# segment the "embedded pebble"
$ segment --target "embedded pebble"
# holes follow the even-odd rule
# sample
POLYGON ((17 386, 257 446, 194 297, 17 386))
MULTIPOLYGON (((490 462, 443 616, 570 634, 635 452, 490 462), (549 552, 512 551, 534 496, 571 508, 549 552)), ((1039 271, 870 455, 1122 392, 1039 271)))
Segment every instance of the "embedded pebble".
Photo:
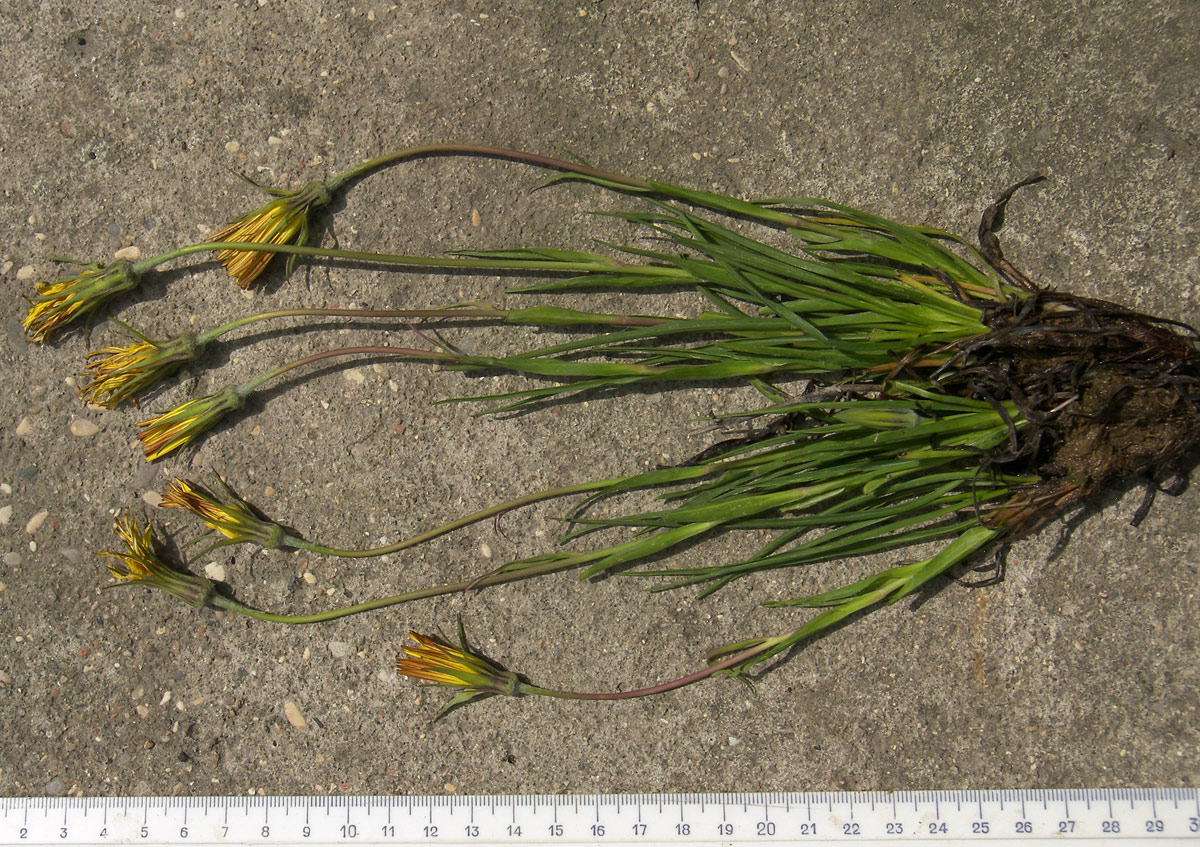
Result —
POLYGON ((352 651, 352 647, 349 643, 341 641, 329 641, 328 648, 331 654, 336 658, 345 658, 351 655, 352 651))
POLYGON ((135 711, 140 717, 145 718, 149 715, 149 707, 143 704, 139 704, 139 705, 135 707, 135 711))
POLYGON ((0 683, 7 684, 11 684, 12 680, 11 676, 5 672, 0 671, 0 683))
POLYGON ((480 547, 480 551, 484 558, 492 558, 492 551, 490 547, 487 543, 482 543, 480 547))
POLYGON ((22 266, 17 272, 16 277, 18 281, 27 281, 33 279, 36 274, 36 269, 31 265, 22 266))
POLYGON ((114 256, 117 260, 136 261, 141 258, 141 249, 134 245, 131 245, 120 249, 115 252, 114 256))
POLYGON ((0 483, 0 493, 3 493, 5 495, 12 495, 13 490, 10 484, 4 483, 0 483))
POLYGON ((343 376, 345 380, 353 384, 362 385, 365 381, 365 376, 359 368, 352 368, 343 372, 343 376))
POLYGON ((205 576, 212 580, 220 582, 225 580, 226 576, 226 571, 223 564, 216 562, 211 562, 205 565, 205 576))
POLYGON ((20 554, 16 552, 6 552, 2 558, 3 564, 9 567, 14 567, 21 564, 22 559, 20 554))
POLYGON ((12 269, 13 265, 13 261, 6 261, 2 264, 0 264, 0 275, 5 275, 12 269))
POLYGON ((0 526, 9 524, 13 511, 13 507, 10 505, 6 505, 0 508, 0 526))
POLYGON ((62 778, 56 777, 49 782, 45 784, 44 789, 46 795, 53 796, 60 796, 66 792, 67 788, 66 782, 62 778))
POLYGON ((70 430, 72 434, 78 437, 90 437, 96 435, 100 430, 99 426, 93 421, 83 418, 77 418, 70 423, 70 430))
POLYGON ((481 215, 478 209, 472 209, 471 214, 471 223, 473 227, 478 228, 481 226, 481 215))
POLYGON ((152 507, 157 507, 161 505, 163 498, 159 492, 155 490, 148 490, 140 497, 143 501, 152 507))
POLYGON ((306 571, 302 576, 303 579, 307 584, 312 585, 316 583, 316 577, 310 572, 306 571))
POLYGON ((17 435, 23 437, 31 433, 33 429, 32 419, 28 416, 24 416, 18 424, 15 431, 17 435))
POLYGON ((268 145, 273 147, 277 147, 283 144, 283 139, 274 135, 269 136, 267 141, 268 145))
POLYGON ((131 485, 136 488, 147 489, 155 481, 158 475, 159 469, 158 465, 147 463, 142 463, 134 474, 131 485))
POLYGON ((30 534, 34 533, 42 526, 49 514, 49 510, 43 509, 30 518, 25 527, 26 532, 30 534))
POLYGON ((285 701, 283 708, 285 716, 290 724, 297 729, 304 729, 308 726, 307 721, 297 704, 292 701, 285 701))
POLYGON ((234 153, 238 152, 240 149, 240 144, 237 140, 226 142, 225 148, 227 152, 234 153))

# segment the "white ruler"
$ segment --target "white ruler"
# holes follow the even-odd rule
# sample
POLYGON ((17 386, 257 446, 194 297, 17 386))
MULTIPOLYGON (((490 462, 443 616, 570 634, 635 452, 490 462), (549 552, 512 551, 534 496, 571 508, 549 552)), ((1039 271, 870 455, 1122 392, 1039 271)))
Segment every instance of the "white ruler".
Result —
POLYGON ((754 843, 821 844, 836 842, 870 845, 931 842, 941 845, 986 842, 1017 845, 1054 841, 1078 844, 1200 844, 1200 788, 1180 789, 1109 789, 1053 791, 839 792, 803 793, 511 796, 93 798, 0 798, 0 845, 134 844, 145 845, 310 845, 569 844, 650 845, 665 843, 738 845, 754 843))

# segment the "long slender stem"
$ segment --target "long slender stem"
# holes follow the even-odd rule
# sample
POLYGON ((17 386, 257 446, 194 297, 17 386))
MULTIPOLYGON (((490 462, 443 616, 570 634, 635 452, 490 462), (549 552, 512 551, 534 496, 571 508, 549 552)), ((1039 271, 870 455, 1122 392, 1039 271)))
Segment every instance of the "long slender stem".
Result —
POLYGON ((209 599, 209 604, 213 607, 265 621, 284 624, 307 624, 323 622, 417 600, 512 582, 569 568, 573 563, 554 562, 515 573, 493 573, 478 578, 433 586, 310 614, 285 614, 262 611, 246 605, 226 596, 214 593, 209 599))
MULTIPOLYGON (((387 555, 413 547, 475 523, 536 503, 576 494, 598 491, 614 486, 628 487, 630 477, 615 477, 544 489, 497 503, 393 544, 370 549, 348 549, 316 544, 291 535, 284 535, 281 541, 284 545, 323 555, 351 558, 363 558, 387 555)), ((668 481, 673 482, 710 476, 723 471, 723 466, 716 464, 707 464, 674 469, 670 480, 645 479, 638 487, 646 487, 668 481)), ((579 554, 567 566, 585 563, 592 554, 579 554)))
POLYGON ((329 358, 354 355, 369 355, 396 356, 409 358, 454 359, 460 358, 456 354, 412 348, 381 346, 355 346, 319 352, 293 361, 252 379, 239 387, 238 391, 244 395, 258 389, 263 385, 296 368, 329 358))
POLYGON ((750 646, 700 670, 657 685, 622 692, 573 692, 523 685, 522 692, 565 699, 586 700, 623 700, 655 695, 687 686, 721 672, 750 662, 756 663, 824 630, 854 613, 878 603, 903 586, 905 579, 897 578, 874 591, 852 599, 824 612, 792 632, 779 636, 752 640, 750 646))
POLYGON ((458 309, 415 309, 399 310, 320 308, 300 308, 272 310, 243 317, 198 334, 196 338, 198 344, 206 344, 231 331, 259 322, 287 317, 334 317, 388 319, 413 319, 443 317, 484 318, 506 319, 511 310, 481 307, 458 309))
POLYGON ((319 554, 348 558, 362 558, 382 556, 408 549, 461 528, 524 506, 547 500, 601 489, 622 481, 620 477, 546 489, 502 502, 392 544, 370 549, 345 549, 315 544, 294 536, 284 535, 282 544, 319 554))
MULTIPOLYGON (((301 308, 272 310, 240 318, 196 335, 196 344, 206 344, 227 333, 258 322, 287 317, 335 317, 408 320, 438 318, 489 318, 514 323, 548 323, 543 309, 503 309, 481 304, 469 306, 456 306, 426 309, 392 309, 301 308)), ((640 326, 655 326, 682 320, 678 318, 594 313, 578 313, 579 322, 606 324, 625 327, 640 326)), ((572 313, 562 312, 566 317, 561 322, 569 322, 572 313)))
POLYGON ((143 274, 169 261, 202 252, 231 251, 265 252, 407 266, 415 268, 445 268, 471 270, 521 270, 572 273, 595 271, 611 271, 657 278, 685 278, 678 268, 665 266, 625 263, 599 255, 592 261, 543 259, 500 259, 445 256, 427 256, 360 251, 302 245, 249 242, 201 242, 179 247, 138 262, 132 266, 132 274, 143 274))
POLYGON ((514 149, 478 144, 429 144, 395 151, 364 162, 329 180, 324 185, 332 193, 349 181, 396 162, 422 157, 459 155, 497 158, 582 176, 609 186, 639 193, 659 194, 697 206, 743 215, 785 227, 799 225, 800 219, 791 214, 765 206, 703 191, 682 188, 670 184, 630 177, 579 163, 514 149))
POLYGON ((737 666, 756 657, 773 646, 775 639, 770 639, 761 644, 743 651, 697 671, 669 681, 652 686, 620 692, 577 692, 543 688, 522 683, 521 693, 577 700, 608 701, 634 699, 664 693, 690 685, 737 666))
POLYGON ((582 164, 512 149, 480 144, 428 144, 394 151, 366 161, 325 182, 328 191, 335 191, 350 181, 399 161, 435 156, 470 155, 503 159, 592 177, 624 186, 632 190, 652 191, 652 184, 646 181, 598 169, 582 164))

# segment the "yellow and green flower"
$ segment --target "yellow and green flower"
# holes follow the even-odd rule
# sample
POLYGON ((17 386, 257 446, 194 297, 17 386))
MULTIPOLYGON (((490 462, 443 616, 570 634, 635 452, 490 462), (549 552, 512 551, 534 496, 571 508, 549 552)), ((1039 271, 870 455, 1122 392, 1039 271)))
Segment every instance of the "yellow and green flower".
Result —
POLYGON ((96 555, 114 560, 107 564, 112 576, 129 584, 139 583, 160 590, 177 597, 196 608, 207 607, 215 593, 213 583, 208 579, 176 569, 165 563, 155 552, 152 525, 140 526, 131 513, 124 512, 117 515, 114 522, 115 530, 124 543, 126 549, 118 551, 100 551, 96 555))
POLYGON ((140 340, 124 347, 109 346, 88 354, 88 362, 82 375, 91 380, 78 391, 86 401, 113 409, 126 399, 136 407, 139 403, 136 396, 169 376, 183 364, 194 360, 202 354, 203 348, 194 335, 185 335, 161 342, 139 335, 140 340))
POLYGON ((118 261, 105 267, 98 265, 85 265, 83 270, 71 278, 51 283, 44 281, 37 284, 37 296, 30 300, 30 309, 21 323, 30 342, 43 343, 54 333, 83 316, 89 314, 114 297, 137 286, 141 278, 128 261, 118 261))
MULTIPOLYGON (((323 182, 314 181, 298 191, 282 191, 265 189, 277 197, 257 209, 242 216, 210 237, 209 242, 239 242, 278 245, 294 244, 304 245, 309 233, 308 216, 312 210, 328 203, 332 197, 323 182)), ((276 253, 269 251, 258 251, 223 249, 218 252, 218 259, 225 267, 229 275, 243 288, 248 288, 265 270, 276 253)), ((290 274, 295 259, 294 255, 289 257, 287 270, 290 274)))
POLYGON ((162 414, 136 423, 142 430, 137 434, 147 461, 154 461, 188 444, 195 438, 213 427, 228 413, 242 406, 245 400, 245 393, 242 386, 228 386, 217 392, 185 402, 162 414))
POLYGON ((167 508, 180 508, 196 514, 207 526, 227 539, 223 544, 255 543, 266 549, 278 549, 282 544, 284 533, 282 527, 275 523, 261 518, 221 480, 225 493, 225 497, 219 497, 198 484, 177 478, 169 485, 162 498, 161 505, 167 508))
POLYGON ((439 638, 410 631, 410 636, 419 646, 404 646, 404 654, 397 658, 396 669, 400 675, 457 689, 459 693, 441 709, 439 717, 451 710, 475 700, 496 695, 519 696, 522 692, 523 684, 517 675, 470 651, 466 644, 460 623, 460 647, 456 647, 439 638))

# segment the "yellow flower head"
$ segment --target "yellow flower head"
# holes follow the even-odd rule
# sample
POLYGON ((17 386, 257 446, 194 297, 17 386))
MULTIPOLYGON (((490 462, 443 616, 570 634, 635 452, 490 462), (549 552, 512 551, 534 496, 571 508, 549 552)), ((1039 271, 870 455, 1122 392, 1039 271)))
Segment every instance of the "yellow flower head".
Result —
POLYGON ((29 341, 43 343, 56 331, 81 317, 90 313, 115 296, 136 287, 141 278, 127 261, 118 261, 106 267, 90 264, 72 278, 51 283, 43 281, 37 284, 37 296, 29 300, 30 308, 22 323, 29 341))
POLYGON ((163 507, 184 509, 198 515, 208 527, 229 539, 221 544, 255 543, 266 549, 277 549, 282 546, 283 530, 278 524, 259 518, 248 504, 236 496, 225 482, 220 480, 226 494, 222 499, 199 485, 176 478, 168 487, 161 501, 163 507))
POLYGON ((522 683, 517 675, 469 651, 459 625, 461 649, 438 638, 410 631, 410 636, 419 646, 405 646, 403 655, 397 658, 396 668, 399 675, 459 689, 459 693, 439 712, 439 718, 454 708, 476 699, 495 695, 516 696, 522 693, 522 683))
MULTIPOLYGON (((265 205, 239 218, 210 237, 210 242, 240 242, 281 245, 293 243, 304 245, 308 235, 308 216, 312 210, 328 203, 332 197, 323 182, 315 181, 297 192, 271 191, 276 197, 265 205)), ((218 251, 218 259, 225 267, 229 275, 243 288, 247 288, 266 268, 276 253, 270 251, 226 250, 218 251)), ((287 270, 289 274, 295 260, 294 254, 288 261, 287 270)))
POLYGON ((88 354, 88 362, 82 375, 91 380, 78 391, 86 401, 113 409, 126 399, 138 406, 137 395, 169 376, 184 363, 195 360, 204 350, 193 335, 184 335, 164 342, 155 341, 147 338, 124 347, 106 347, 88 354))
POLYGON ((148 524, 142 529, 131 513, 117 514, 114 523, 115 530, 125 544, 125 551, 101 551, 96 555, 114 560, 107 564, 112 576, 129 584, 140 583, 166 592, 183 600, 193 607, 200 608, 207 606, 214 590, 213 584, 210 580, 174 568, 162 561, 156 554, 154 550, 152 525, 148 524))
POLYGON ((211 428, 229 412, 238 408, 244 403, 245 396, 237 386, 228 386, 218 392, 188 401, 160 415, 137 423, 143 429, 138 434, 147 461, 153 461, 187 444, 193 439, 211 428))

